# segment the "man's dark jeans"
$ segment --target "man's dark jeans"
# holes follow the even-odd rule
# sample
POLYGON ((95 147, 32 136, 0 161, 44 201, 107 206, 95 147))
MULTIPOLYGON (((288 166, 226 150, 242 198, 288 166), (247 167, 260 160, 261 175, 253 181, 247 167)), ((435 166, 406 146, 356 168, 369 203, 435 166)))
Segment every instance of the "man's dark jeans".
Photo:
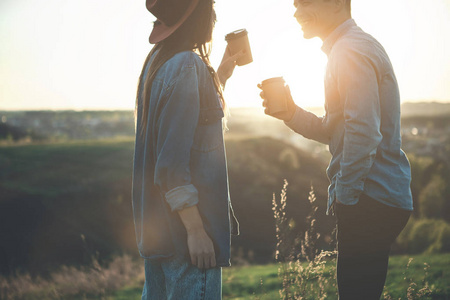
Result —
POLYGON ((412 212, 388 206, 362 194, 357 205, 345 205, 336 203, 335 208, 337 223, 338 256, 337 265, 337 276, 339 295, 339 300, 379 300, 382 293, 386 278, 390 248, 392 244, 405 226, 412 212))

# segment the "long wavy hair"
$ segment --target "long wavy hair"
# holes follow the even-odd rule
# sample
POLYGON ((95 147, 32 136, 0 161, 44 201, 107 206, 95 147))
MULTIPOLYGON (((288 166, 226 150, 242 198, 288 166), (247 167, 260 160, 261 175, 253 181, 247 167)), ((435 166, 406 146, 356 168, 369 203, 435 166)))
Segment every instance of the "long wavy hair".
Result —
POLYGON ((159 69, 172 57, 179 52, 188 51, 195 51, 206 65, 213 79, 214 85, 221 100, 223 109, 225 106, 221 85, 217 74, 212 67, 209 58, 211 48, 212 34, 216 19, 216 15, 213 6, 213 0, 200 0, 195 9, 187 20, 172 34, 169 37, 158 43, 152 48, 145 61, 139 79, 137 93, 136 97, 135 114, 137 120, 137 112, 139 105, 139 91, 142 91, 142 115, 140 127, 141 129, 140 135, 143 136, 147 126, 149 103, 152 83, 159 69), (147 76, 143 81, 146 66, 153 55, 155 55, 149 67, 147 76))

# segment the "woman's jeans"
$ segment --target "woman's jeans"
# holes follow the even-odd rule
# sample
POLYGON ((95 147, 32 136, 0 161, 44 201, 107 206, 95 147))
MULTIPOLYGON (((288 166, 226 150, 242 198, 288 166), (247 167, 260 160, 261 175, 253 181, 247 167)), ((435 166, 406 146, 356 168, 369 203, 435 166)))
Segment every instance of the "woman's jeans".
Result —
POLYGON ((181 258, 175 258, 175 259, 156 261, 145 260, 145 280, 142 297, 142 300, 182 300, 220 300, 222 292, 222 271, 220 267, 204 270, 199 269, 188 260, 181 258))
POLYGON ((338 245, 337 276, 339 295, 339 300, 379 300, 382 293, 386 278, 390 248, 393 243, 406 224, 412 212, 385 205, 365 195, 361 195, 359 202, 355 205, 345 205, 336 203, 335 208, 337 220, 337 237, 338 245))

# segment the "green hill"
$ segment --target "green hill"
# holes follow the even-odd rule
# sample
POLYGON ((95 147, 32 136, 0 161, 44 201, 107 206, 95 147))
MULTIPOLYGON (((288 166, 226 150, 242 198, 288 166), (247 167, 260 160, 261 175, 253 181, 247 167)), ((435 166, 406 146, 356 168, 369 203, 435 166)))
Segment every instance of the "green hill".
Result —
MULTIPOLYGON (((62 143, 0 147, 0 269, 4 273, 9 273, 19 268, 36 274, 56 268, 61 264, 82 264, 91 262, 91 256, 97 256, 100 260, 109 258, 113 254, 129 253, 137 256, 131 208, 131 177, 134 142, 129 140, 62 143)), ((288 199, 289 217, 295 220, 300 230, 309 210, 307 198, 311 182, 314 186, 321 206, 321 231, 330 233, 334 220, 325 216, 324 212, 327 181, 324 171, 325 164, 300 150, 272 138, 256 138, 241 140, 227 140, 227 150, 230 181, 230 193, 236 214, 241 224, 241 236, 234 238, 233 245, 245 258, 260 262, 268 262, 272 256, 275 240, 271 202, 273 193, 279 194, 284 179, 289 180, 288 199)))

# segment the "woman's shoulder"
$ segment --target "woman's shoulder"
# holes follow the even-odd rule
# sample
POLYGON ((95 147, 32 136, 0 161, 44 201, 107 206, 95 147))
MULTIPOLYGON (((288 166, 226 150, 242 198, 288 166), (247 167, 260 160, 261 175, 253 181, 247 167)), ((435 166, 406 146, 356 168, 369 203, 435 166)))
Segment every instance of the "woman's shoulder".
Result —
POLYGON ((170 81, 172 82, 178 78, 178 77, 187 72, 194 72, 200 75, 205 72, 206 66, 198 55, 192 51, 184 51, 176 54, 166 61, 160 69, 157 75, 157 79, 164 81, 170 81))
POLYGON ((176 54, 166 62, 168 63, 166 64, 176 66, 181 69, 186 68, 204 68, 205 66, 204 62, 201 59, 195 52, 191 51, 184 51, 176 54))

